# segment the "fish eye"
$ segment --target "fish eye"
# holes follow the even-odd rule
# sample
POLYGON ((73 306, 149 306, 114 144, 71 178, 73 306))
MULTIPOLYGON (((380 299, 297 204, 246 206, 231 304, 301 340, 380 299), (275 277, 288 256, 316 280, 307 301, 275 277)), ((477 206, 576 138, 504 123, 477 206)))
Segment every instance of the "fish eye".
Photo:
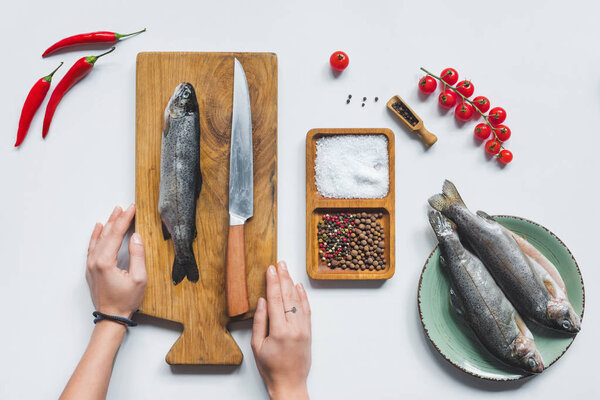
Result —
POLYGON ((534 367, 538 364, 537 363, 534 358, 529 358, 528 361, 528 365, 533 368, 534 367))
POLYGON ((565 329, 569 329, 571 328, 571 324, 570 321, 566 320, 563 320, 562 325, 563 328, 565 329))
POLYGON ((182 94, 182 97, 185 99, 189 98, 190 94, 190 91, 189 90, 185 90, 182 94))

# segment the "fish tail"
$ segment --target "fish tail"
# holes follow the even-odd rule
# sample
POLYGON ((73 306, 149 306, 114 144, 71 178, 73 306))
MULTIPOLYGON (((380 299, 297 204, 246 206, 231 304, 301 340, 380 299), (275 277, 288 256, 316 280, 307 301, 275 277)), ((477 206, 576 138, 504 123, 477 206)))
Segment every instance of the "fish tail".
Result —
POLYGON ((434 209, 443 213, 453 204, 459 204, 465 207, 466 206, 460 195, 457 190, 454 184, 448 180, 445 180, 443 186, 441 194, 437 194, 429 198, 428 201, 429 203, 434 209))
POLYGON ((191 245, 188 250, 179 254, 176 254, 173 265, 172 274, 172 280, 175 285, 179 283, 187 276, 188 280, 192 282, 197 282, 199 278, 199 273, 197 265, 191 245))
POLYGON ((435 210, 430 210, 428 214, 430 223, 435 233, 438 238, 445 236, 453 232, 453 228, 451 224, 439 211, 435 210))

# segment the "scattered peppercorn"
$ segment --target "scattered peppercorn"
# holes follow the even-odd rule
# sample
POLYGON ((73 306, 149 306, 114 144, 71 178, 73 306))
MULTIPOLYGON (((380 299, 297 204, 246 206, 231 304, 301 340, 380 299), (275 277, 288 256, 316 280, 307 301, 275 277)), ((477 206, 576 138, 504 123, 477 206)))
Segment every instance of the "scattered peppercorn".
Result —
POLYGON ((362 103, 362 107, 366 106, 365 105, 365 103, 362 103))
POLYGON ((375 97, 374 101, 376 102, 380 99, 378 97, 375 97))
POLYGON ((363 97, 363 101, 366 101, 367 99, 367 97, 363 97))
POLYGON ((352 97, 352 96, 350 93, 348 96, 348 99, 351 99, 352 97))
POLYGON ((386 264, 384 252, 385 248, 383 226, 377 221, 383 217, 382 213, 369 214, 364 212, 362 213, 335 213, 323 215, 317 226, 317 239, 319 250, 319 258, 322 263, 333 269, 339 268, 343 269, 379 271, 386 268, 386 264))
POLYGON ((346 104, 349 104, 350 103, 350 99, 347 99, 346 102, 346 104))

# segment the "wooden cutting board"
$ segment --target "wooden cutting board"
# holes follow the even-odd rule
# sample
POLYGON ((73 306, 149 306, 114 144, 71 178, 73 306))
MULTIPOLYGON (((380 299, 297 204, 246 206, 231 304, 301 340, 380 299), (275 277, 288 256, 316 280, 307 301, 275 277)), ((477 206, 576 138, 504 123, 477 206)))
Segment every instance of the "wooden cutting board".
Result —
POLYGON ((142 235, 146 251, 147 287, 140 311, 147 315, 181 323, 183 327, 182 334, 165 357, 168 364, 217 364, 236 365, 242 362, 242 354, 226 327, 231 320, 226 314, 225 261, 228 227, 228 195, 229 163, 233 84, 234 57, 238 58, 245 70, 250 92, 253 131, 254 171, 254 215, 246 224, 246 253, 248 289, 251 311, 235 319, 247 319, 252 317, 259 296, 265 296, 265 272, 268 266, 276 262, 277 220, 277 56, 272 53, 222 53, 152 52, 138 54, 136 86, 136 231, 142 235), (198 234, 193 246, 200 274, 199 282, 193 284, 186 279, 176 286, 170 281, 174 254, 172 240, 163 240, 158 204, 160 172, 161 139, 165 108, 176 86, 182 82, 189 82, 194 86, 199 103, 201 132, 200 157, 203 185, 197 204, 196 226, 198 234))

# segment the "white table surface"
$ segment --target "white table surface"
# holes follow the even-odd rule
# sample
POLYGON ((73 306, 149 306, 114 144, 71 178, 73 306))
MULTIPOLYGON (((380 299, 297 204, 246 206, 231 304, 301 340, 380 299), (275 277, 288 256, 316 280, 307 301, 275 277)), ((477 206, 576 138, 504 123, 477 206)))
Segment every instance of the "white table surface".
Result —
MULTIPOLYGON (((188 1, 132 1, 85 3, 79 1, 31 2, 4 2, 0 16, 2 47, 0 108, 3 122, 0 149, 2 195, 0 211, 2 270, 0 285, 1 326, 0 399, 51 398, 59 395, 87 344, 92 328, 92 307, 84 277, 85 254, 93 223, 105 220, 115 204, 126 206, 134 200, 135 59, 140 51, 270 51, 279 55, 278 255, 288 261, 294 278, 306 285, 313 310, 313 363, 309 379, 310 394, 319 399, 474 398, 591 398, 599 394, 597 375, 600 277, 597 254, 599 142, 600 56, 598 49, 600 2, 512 2, 384 1, 188 1), (523 216, 547 226, 569 246, 580 265, 586 286, 586 310, 582 331, 562 359, 542 375, 523 383, 488 383, 468 376, 446 363, 427 342, 417 315, 416 296, 419 273, 435 242, 426 218, 426 198, 439 190, 444 177, 455 181, 468 205, 488 212, 523 216), (310 282, 305 272, 305 133, 316 127, 389 127, 396 133, 396 276, 381 285, 340 282, 310 282), (62 100, 46 141, 40 137, 43 113, 39 112, 21 149, 12 149, 22 103, 32 84, 64 59, 62 74, 78 57, 99 53, 93 48, 40 59, 41 52, 58 38, 81 32, 106 29, 125 33, 145 27, 149 32, 119 44, 115 53, 100 60, 92 73, 62 100), (477 92, 506 109, 513 137, 507 145, 515 154, 515 162, 503 171, 473 142, 474 121, 459 127, 452 115, 440 115, 435 96, 423 101, 416 91, 420 65, 437 73, 449 65, 473 81, 477 92), (403 96, 440 140, 427 153, 386 110, 385 103, 394 93, 403 96), (340 48, 350 56, 349 69, 336 79, 329 70, 329 54, 340 48), (361 108, 358 99, 364 96, 381 100, 361 108), (355 97, 350 105, 344 104, 348 93, 355 97)), ((233 334, 246 357, 239 368, 170 368, 163 358, 180 333, 174 325, 145 323, 129 332, 117 357, 108 397, 112 399, 265 398, 266 393, 251 354, 249 324, 235 327, 233 334)))

